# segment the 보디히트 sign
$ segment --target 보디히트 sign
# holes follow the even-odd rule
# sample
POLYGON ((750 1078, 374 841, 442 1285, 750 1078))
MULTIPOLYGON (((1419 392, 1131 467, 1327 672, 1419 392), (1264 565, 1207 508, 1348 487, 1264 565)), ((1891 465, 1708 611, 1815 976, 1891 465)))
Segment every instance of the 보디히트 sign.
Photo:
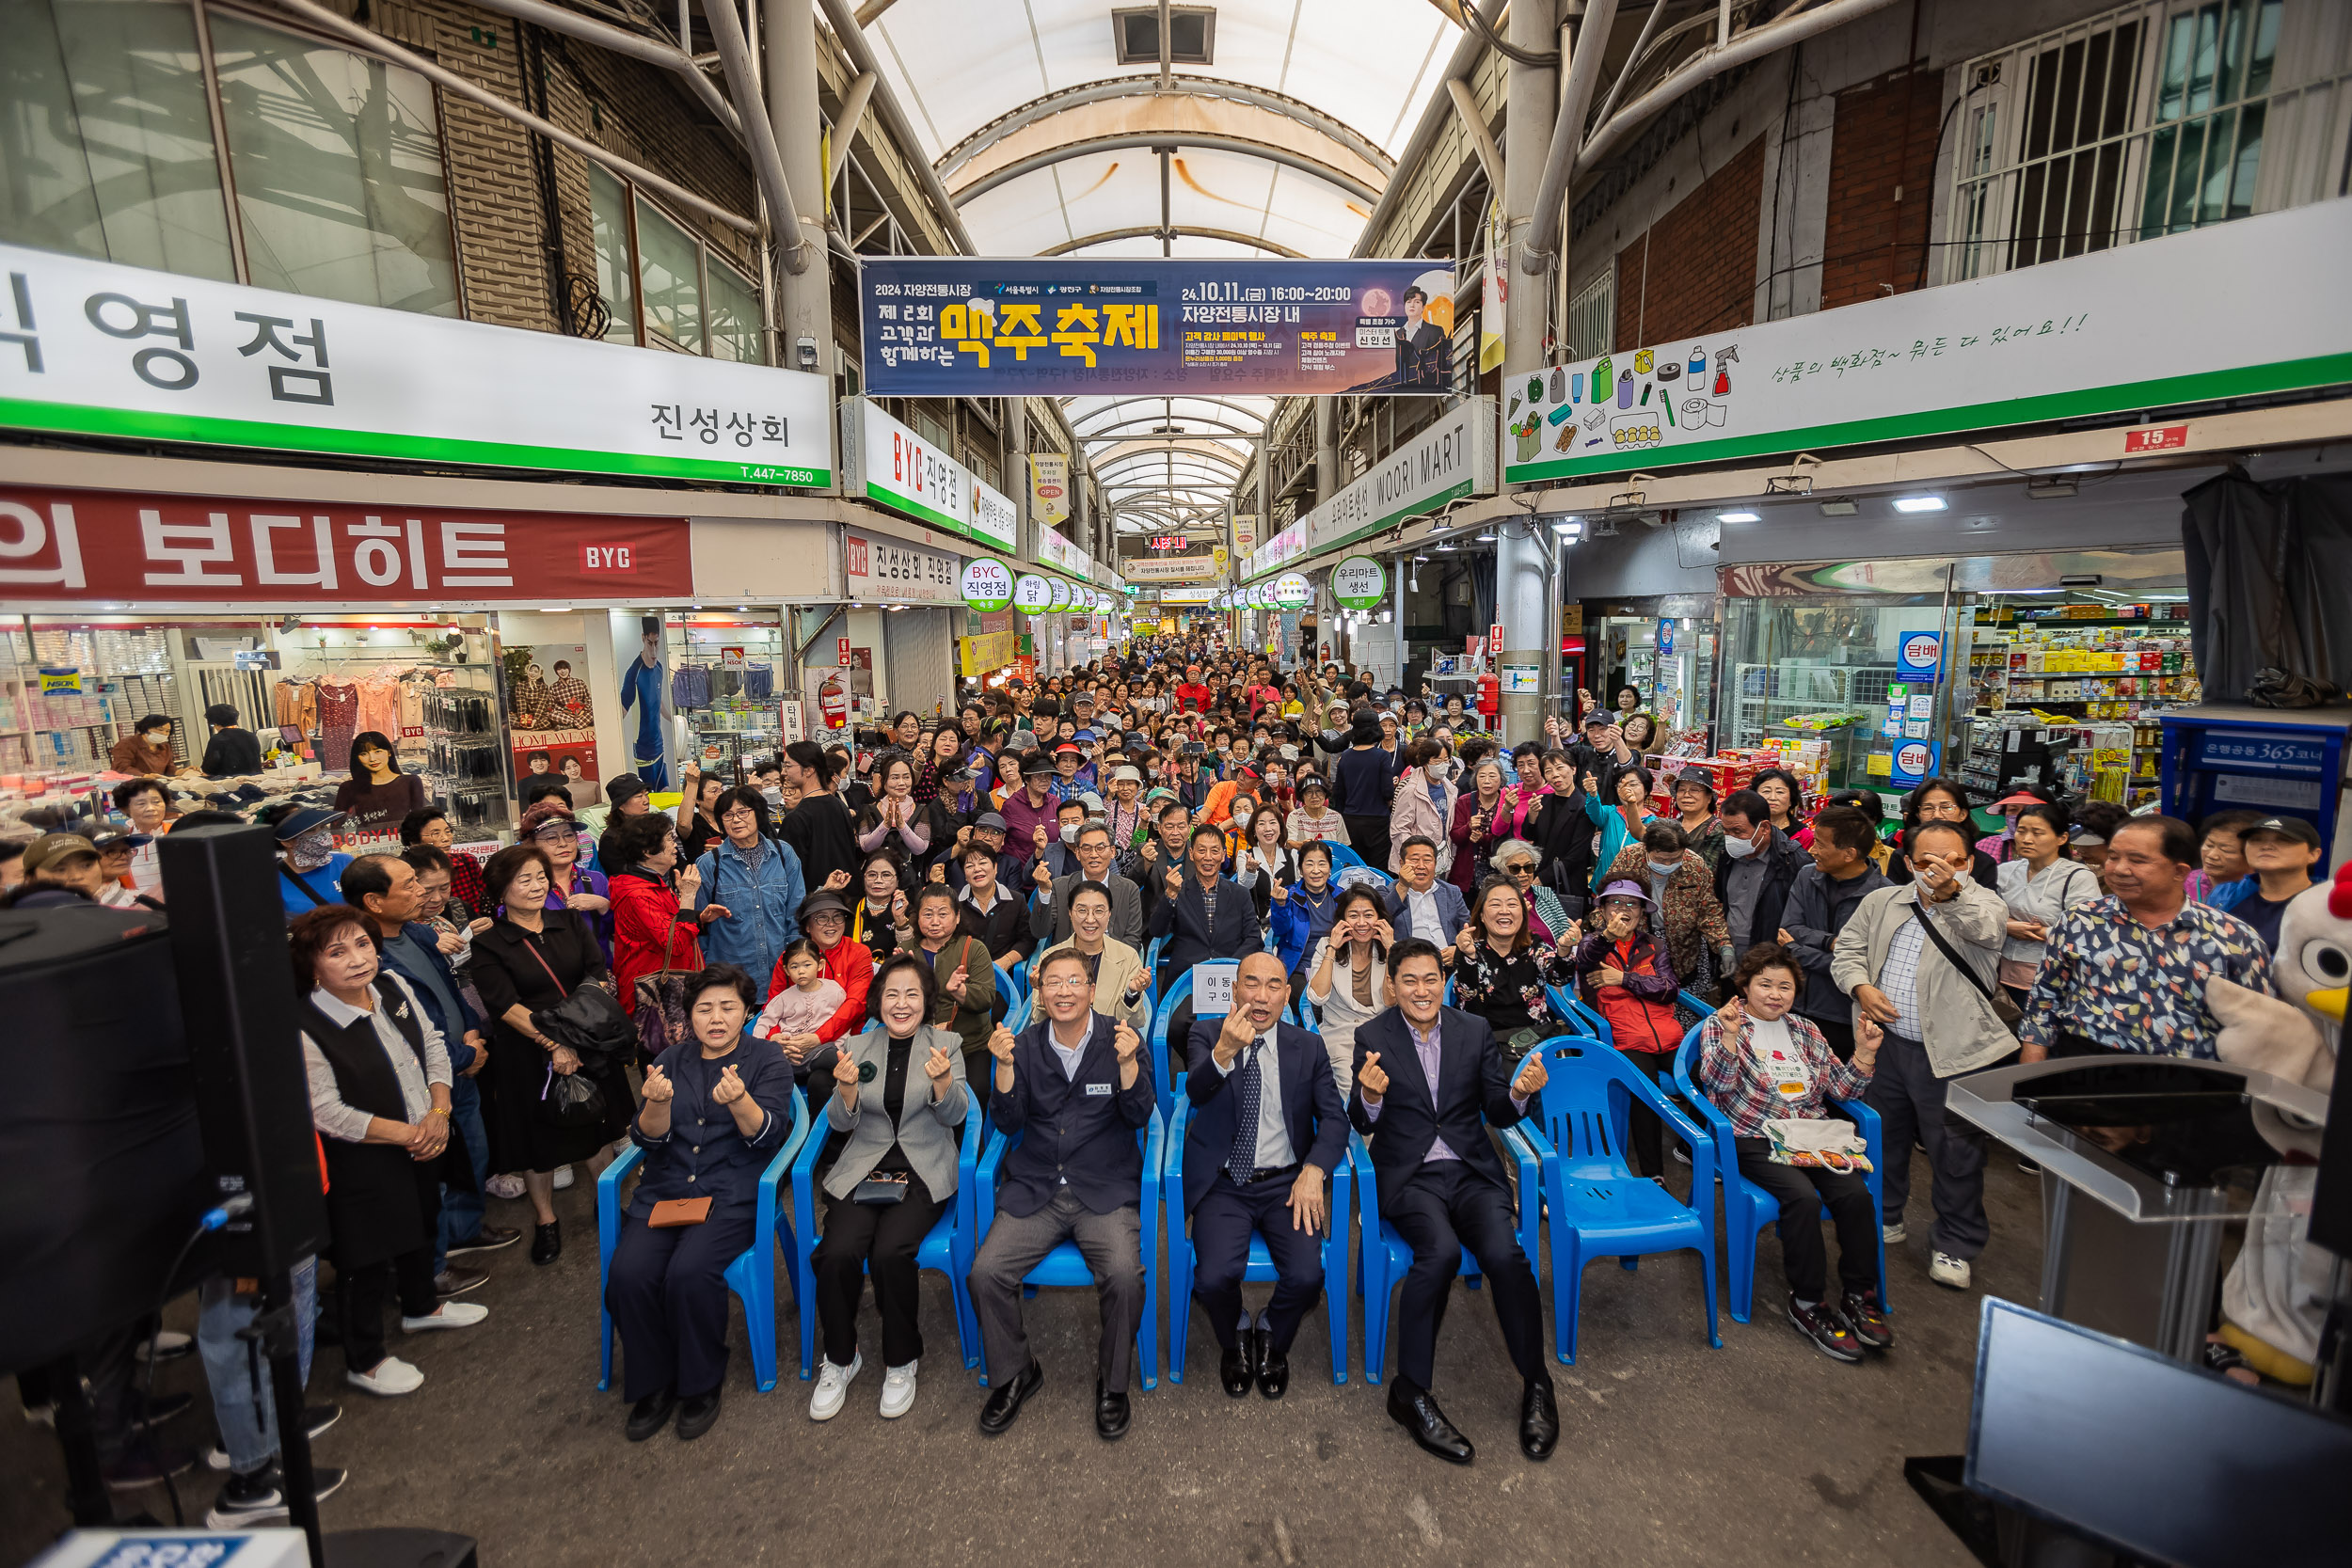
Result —
POLYGON ((0 426, 56 433, 541 470, 626 474, 820 488, 832 483, 826 377, 290 293, 0 245, 0 426))
POLYGON ((1452 392, 1454 265, 1447 261, 1364 260, 863 258, 859 271, 865 385, 870 394, 927 397, 1190 390, 1279 396, 1347 392, 1440 395, 1452 392))
POLYGON ((1832 310, 1634 349, 1506 378, 1501 393, 1505 482, 1523 483, 1903 439, 2322 387, 2352 381, 2352 308, 2342 286, 2344 257, 2352 251, 2352 203, 2336 199, 1832 310), (2185 301, 2196 302, 2195 330, 2182 327, 2185 301), (2213 287, 2225 278, 2259 279, 2258 287, 2213 287))

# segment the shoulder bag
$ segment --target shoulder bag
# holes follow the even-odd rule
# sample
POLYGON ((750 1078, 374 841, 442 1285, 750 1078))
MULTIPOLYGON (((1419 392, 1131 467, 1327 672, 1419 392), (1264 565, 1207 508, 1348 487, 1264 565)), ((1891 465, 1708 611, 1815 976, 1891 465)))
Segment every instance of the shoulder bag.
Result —
POLYGON ((564 997, 556 1006, 533 1011, 532 1022, 541 1033, 580 1055, 583 1071, 602 1072, 636 1044, 636 1030, 612 992, 597 985, 583 985, 567 991, 534 943, 525 941, 523 944, 564 997))
POLYGON ((1987 1002, 1997 1021, 2012 1033, 2022 1019, 2022 1009, 2003 992, 1989 986, 1953 949, 1919 904, 1915 901, 1914 914, 1929 939, 1950 965, 1958 971, 1987 1002))
POLYGON ((646 1064, 654 1060, 663 1050, 686 1040, 688 1034, 688 985, 696 971, 673 968, 673 961, 678 925, 674 917, 669 928, 661 969, 638 976, 633 983, 634 1017, 640 1057, 646 1064))

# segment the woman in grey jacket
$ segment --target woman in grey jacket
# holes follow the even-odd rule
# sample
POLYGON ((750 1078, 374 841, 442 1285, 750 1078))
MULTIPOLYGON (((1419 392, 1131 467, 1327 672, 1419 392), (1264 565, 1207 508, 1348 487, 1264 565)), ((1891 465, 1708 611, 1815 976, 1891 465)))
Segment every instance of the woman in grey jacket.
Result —
POLYGON ((1948 1080, 1994 1065, 2018 1050, 2018 1042, 1992 1007, 1997 968, 2010 911, 2000 895, 1972 879, 1973 847, 1959 825, 1928 820, 1907 831, 1904 847, 1913 880, 1867 894, 1835 941, 1831 978, 1885 1035, 1867 1099, 1883 1122, 1883 1232, 1888 1243, 1903 1242, 1913 1147, 1923 1145, 1930 1158, 1934 1225, 1930 1276, 1937 1284, 1966 1290, 1973 1259, 1990 1237, 1983 1203, 1984 1134, 1945 1114, 1948 1080))
POLYGON ((875 1027, 844 1042, 835 1058, 824 1125, 846 1141, 819 1180, 828 1196, 822 1236, 812 1259, 824 1356, 810 1407, 812 1420, 836 1416, 861 1366, 855 1322, 866 1275, 870 1275, 882 1326, 885 1375, 879 1413, 893 1419, 912 1407, 921 1347, 916 1249, 956 1194, 959 1129, 967 1112, 962 1042, 954 1031, 930 1024, 938 1001, 937 983, 929 966, 910 953, 885 961, 870 989, 875 1027))

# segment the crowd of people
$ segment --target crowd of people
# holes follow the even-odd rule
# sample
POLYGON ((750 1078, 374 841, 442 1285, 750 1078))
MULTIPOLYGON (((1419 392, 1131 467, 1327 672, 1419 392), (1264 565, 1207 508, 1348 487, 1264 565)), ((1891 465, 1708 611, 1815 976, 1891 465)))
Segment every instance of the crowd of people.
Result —
MULTIPOLYGON (((559 774, 532 779, 516 842, 479 859, 379 736, 359 736, 340 805, 271 810, 312 1109, 333 1205, 332 1285, 301 1287, 353 1389, 398 1397, 427 1377, 385 1343, 387 1296, 406 1337, 485 1323, 477 1255, 522 1243, 542 1266, 564 1250, 555 1195, 635 1147, 644 1155, 605 1290, 624 1350, 627 1437, 699 1436, 717 1419, 727 1354, 725 1267, 751 1238, 759 1178, 803 1103, 822 1145, 813 1419, 835 1418, 864 1367, 856 1316, 869 1281, 881 1321, 882 1417, 912 1409, 923 1354, 915 1253, 955 1194, 966 1117, 1007 1141, 1000 1185, 967 1278, 988 1367, 981 1432, 1006 1432, 1043 1378, 1023 1331, 1022 1279, 1057 1244, 1074 1243, 1103 1293, 1094 1411, 1105 1440, 1125 1433, 1142 1290, 1138 1134, 1180 1073, 1190 1102, 1184 1213, 1228 1393, 1281 1397, 1291 1339, 1322 1287, 1314 1245, 1350 1126, 1367 1136, 1383 1211, 1410 1246, 1390 1413, 1429 1452, 1467 1462, 1472 1448, 1430 1395, 1438 1320, 1464 1246, 1480 1264, 1522 1382, 1521 1450, 1545 1458, 1559 1428, 1508 1183, 1489 1135, 1524 1117, 1545 1083, 1541 1040, 1597 1031, 1669 1095, 1676 1054, 1702 1013, 1692 1079, 1732 1123, 1740 1173, 1778 1198, 1789 1323, 1828 1356, 1850 1362, 1893 1342, 1877 1279, 1877 1243, 1903 1243, 1915 1148, 1928 1163, 1931 1279, 1962 1290, 1987 1243, 1984 1137, 1946 1114, 1950 1081, 2001 1061, 2113 1052, 2211 1057, 2219 1026, 2202 997, 2214 975, 2265 991, 2280 911, 2319 870, 2319 835, 2299 816, 2221 811, 2201 826, 2025 789, 1992 804, 2003 827, 1984 833, 1960 784, 1933 778, 1893 803, 1866 789, 1813 798, 1793 773, 1769 768, 1721 799, 1708 774, 1677 768, 1630 688, 1507 747, 1461 705, 1187 639, 1141 637, 1104 662, 1033 683, 995 679, 935 720, 906 711, 850 744, 798 741, 730 782, 685 767, 675 810, 623 774, 592 822, 559 774), (1883 1123, 1883 1186, 1774 1158, 1769 1124, 1822 1118, 1835 1100, 1867 1101, 1883 1123), (1235 963, 1231 1011, 1177 1005, 1159 1057, 1152 1006, 1211 960, 1235 963), (340 854, 334 832, 361 811, 397 824, 400 853, 340 854), (1267 1307, 1244 1309, 1239 1276, 1254 1231, 1280 1274, 1267 1307), (492 1224, 489 1199, 529 1204, 529 1227, 492 1224), (1819 1222, 1827 1212, 1841 1252, 1834 1288, 1819 1222)), ((0 847, 8 904, 168 905, 154 841, 230 814, 171 816, 168 792, 134 776, 103 828, 0 847)), ((207 1295, 199 1334, 231 1472, 214 1516, 234 1524, 282 1507, 270 1415, 233 1341, 254 1304, 207 1295)), ((1629 1153, 1641 1176, 1670 1174, 1660 1117, 1636 1104, 1629 1153)))

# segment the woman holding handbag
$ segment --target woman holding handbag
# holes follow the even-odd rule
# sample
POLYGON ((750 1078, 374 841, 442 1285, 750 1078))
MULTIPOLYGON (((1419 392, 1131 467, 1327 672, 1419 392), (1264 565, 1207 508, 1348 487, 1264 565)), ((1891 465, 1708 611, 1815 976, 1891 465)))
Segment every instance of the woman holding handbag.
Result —
POLYGON ((842 1044, 828 1077, 811 1079, 811 1089, 827 1088, 824 1128, 842 1146, 816 1167, 827 1198, 822 1233, 812 1259, 824 1354, 809 1408, 812 1420, 828 1420, 842 1409, 849 1385, 862 1369, 856 1318, 866 1277, 870 1274, 882 1329, 883 1381, 879 1412, 885 1419, 903 1416, 912 1406, 922 1349, 916 1250, 957 1191, 958 1130, 968 1111, 962 1045, 956 1033, 931 1025, 941 997, 932 969, 910 952, 885 962, 872 983, 874 1026, 842 1044))
POLYGON ((495 922, 475 937, 470 975, 494 1031, 487 1074, 493 1081, 487 1107, 494 1171, 520 1171, 536 1219, 532 1253, 533 1263, 552 1263, 562 1253, 561 1232, 551 1202, 556 1170, 584 1161, 593 1178, 614 1157, 611 1147, 623 1131, 634 1100, 617 1059, 588 1065, 534 1022, 534 1012, 555 1007, 584 984, 612 985, 602 951, 583 914, 548 906, 552 874, 548 856, 533 842, 501 849, 484 867, 485 895, 495 922), (597 1085, 603 1113, 584 1121, 560 1125, 544 1104, 554 1076, 585 1073, 597 1085))
MULTIPOLYGON (((675 824, 667 816, 649 815, 625 820, 607 839, 624 863, 608 882, 612 906, 614 943, 613 974, 624 1010, 636 1014, 638 980, 667 972, 692 974, 705 966, 699 941, 700 922, 693 907, 700 886, 699 873, 691 866, 677 872, 680 851, 675 824)), ((667 1044, 676 1044, 684 1036, 683 996, 667 1044)))
POLYGON ((699 970, 687 983, 690 1035, 660 1054, 645 1074, 645 1104, 629 1125, 630 1140, 646 1151, 644 1170, 621 1226, 604 1297, 624 1346, 624 1396, 631 1403, 625 1434, 632 1443, 651 1438, 677 1413, 680 1439, 699 1438, 716 1420, 727 1358, 728 1291, 723 1272, 753 1242, 760 1177, 794 1121, 792 1070, 781 1053, 746 1035, 755 1006, 753 981, 731 964, 699 970))

